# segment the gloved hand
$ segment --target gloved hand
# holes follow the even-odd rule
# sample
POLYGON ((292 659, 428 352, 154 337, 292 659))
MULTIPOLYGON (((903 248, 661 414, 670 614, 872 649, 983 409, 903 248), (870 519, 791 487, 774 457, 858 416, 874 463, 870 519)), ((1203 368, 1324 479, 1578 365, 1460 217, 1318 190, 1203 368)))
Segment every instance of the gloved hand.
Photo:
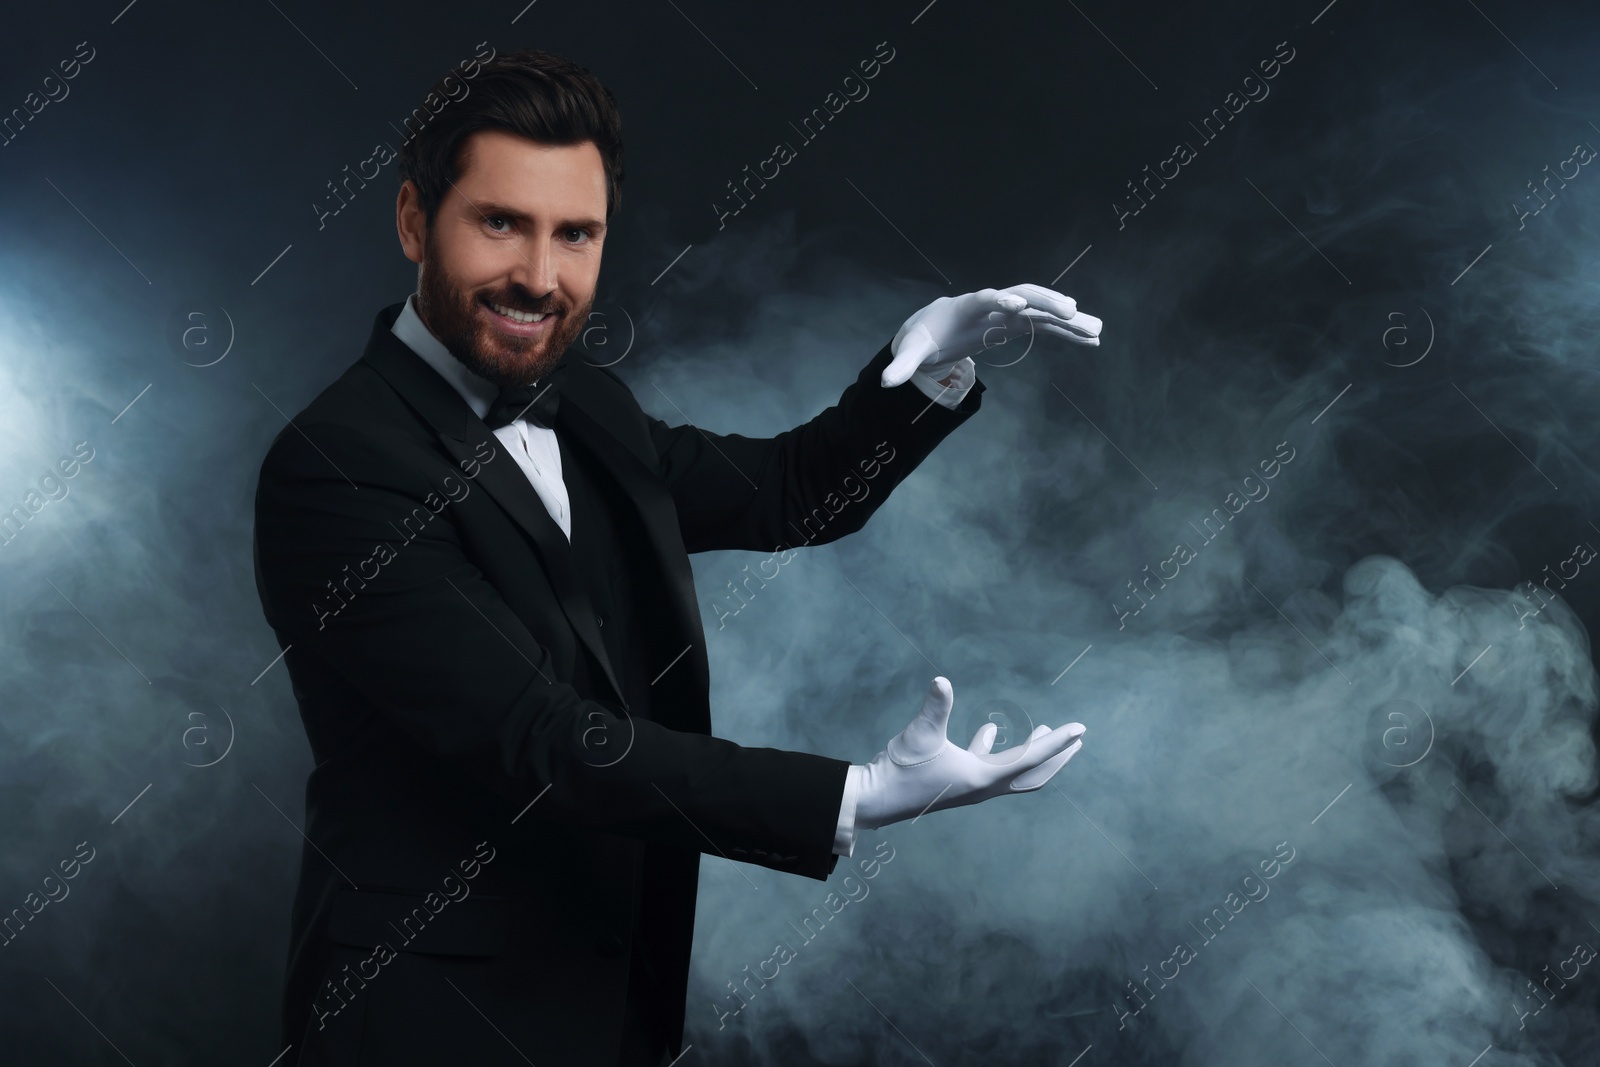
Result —
POLYGON ((979 728, 967 750, 948 741, 947 726, 953 703, 953 690, 947 678, 934 677, 919 714, 866 767, 861 767, 854 823, 857 828, 873 829, 935 810, 971 804, 999 795, 1039 790, 1081 747, 1085 726, 1073 722, 1053 730, 1041 723, 1022 746, 990 753, 998 726, 990 722, 979 728))
POLYGON ((1055 334, 1081 344, 1098 346, 1102 322, 1097 317, 1077 312, 1075 300, 1039 285, 1025 283, 998 290, 989 288, 955 297, 941 297, 912 315, 901 327, 890 344, 894 358, 882 374, 881 382, 886 388, 903 384, 919 369, 936 380, 944 379, 961 360, 1037 330, 1055 334))

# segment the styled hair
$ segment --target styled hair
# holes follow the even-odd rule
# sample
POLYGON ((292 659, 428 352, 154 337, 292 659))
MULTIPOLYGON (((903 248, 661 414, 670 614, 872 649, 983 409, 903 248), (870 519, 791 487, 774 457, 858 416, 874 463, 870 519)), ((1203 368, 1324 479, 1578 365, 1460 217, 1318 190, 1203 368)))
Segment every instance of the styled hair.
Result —
POLYGON ((450 100, 401 146, 397 171, 401 182, 413 180, 430 230, 450 185, 459 175, 468 136, 480 130, 502 130, 540 143, 565 146, 593 141, 601 156, 606 178, 607 222, 618 208, 624 171, 620 113, 614 97, 587 68, 553 54, 533 48, 498 55, 481 64, 465 95, 456 99, 463 78, 453 70, 434 85, 428 99, 450 100))

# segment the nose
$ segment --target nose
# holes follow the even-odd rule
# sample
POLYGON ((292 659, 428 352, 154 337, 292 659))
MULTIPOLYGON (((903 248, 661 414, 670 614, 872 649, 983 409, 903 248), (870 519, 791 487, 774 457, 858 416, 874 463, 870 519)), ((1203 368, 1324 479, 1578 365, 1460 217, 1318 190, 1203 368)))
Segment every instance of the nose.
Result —
POLYGON ((512 263, 511 280, 522 287, 536 299, 542 300, 556 289, 558 281, 554 258, 546 242, 536 240, 518 242, 515 248, 516 255, 512 263))

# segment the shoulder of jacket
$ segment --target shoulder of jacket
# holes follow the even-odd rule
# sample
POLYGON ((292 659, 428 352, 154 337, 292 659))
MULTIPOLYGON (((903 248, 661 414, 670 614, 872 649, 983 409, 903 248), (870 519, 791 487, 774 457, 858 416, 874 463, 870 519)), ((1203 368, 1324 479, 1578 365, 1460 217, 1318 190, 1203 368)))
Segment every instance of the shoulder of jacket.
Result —
MULTIPOLYGON (((611 365, 602 365, 589 363, 579 357, 578 361, 587 371, 592 373, 587 375, 595 384, 598 388, 608 391, 616 391, 626 396, 629 400, 633 400, 633 394, 631 389, 624 380, 611 369, 611 365)), ((586 373, 580 369, 579 374, 586 373)))
MULTIPOLYGON (((380 373, 359 359, 285 422, 268 445, 261 467, 263 473, 282 464, 293 462, 307 452, 313 457, 334 448, 342 452, 387 453, 382 440, 412 435, 422 424, 380 373)), ((273 406, 283 411, 282 403, 274 402, 273 406)))

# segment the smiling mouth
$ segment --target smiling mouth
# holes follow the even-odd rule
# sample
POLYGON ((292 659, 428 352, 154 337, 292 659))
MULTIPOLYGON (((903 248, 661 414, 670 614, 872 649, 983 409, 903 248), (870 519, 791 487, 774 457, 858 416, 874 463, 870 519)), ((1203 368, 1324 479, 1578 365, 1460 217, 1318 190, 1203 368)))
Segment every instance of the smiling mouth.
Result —
POLYGON ((516 322, 527 324, 537 323, 550 316, 549 312, 527 312, 518 310, 505 305, 489 301, 484 301, 487 306, 498 315, 516 322))

